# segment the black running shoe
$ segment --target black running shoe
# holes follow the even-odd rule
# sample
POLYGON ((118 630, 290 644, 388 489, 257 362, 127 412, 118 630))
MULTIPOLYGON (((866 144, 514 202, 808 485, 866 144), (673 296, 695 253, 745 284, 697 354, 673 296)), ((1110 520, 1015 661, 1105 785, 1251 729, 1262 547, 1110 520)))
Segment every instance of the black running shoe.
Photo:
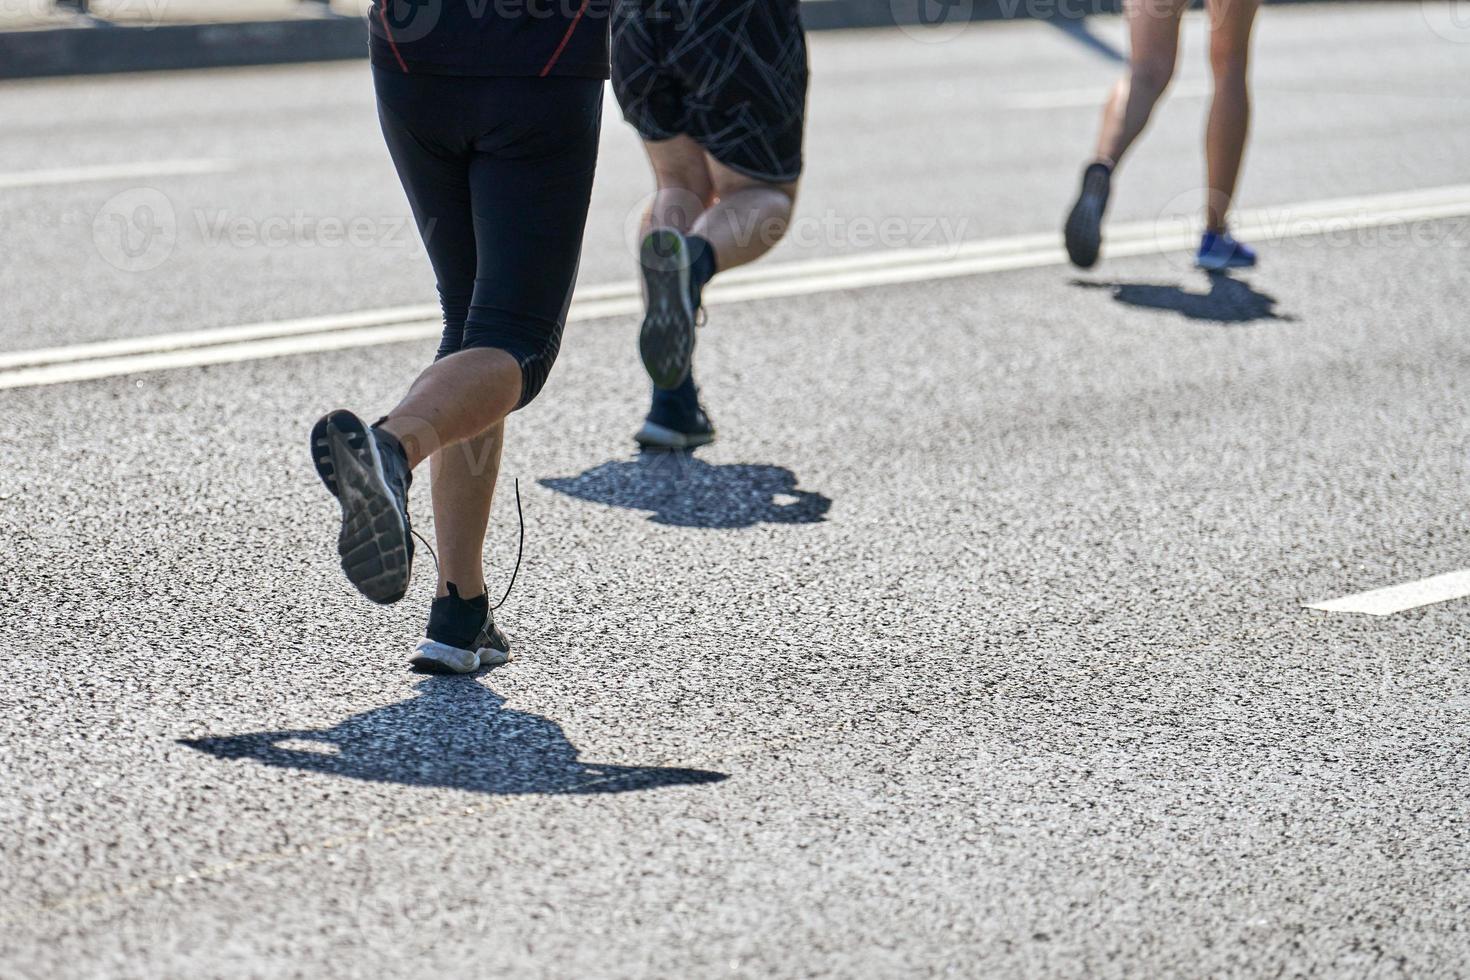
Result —
POLYGON ((691 260, 687 241, 681 233, 671 229, 654 229, 644 239, 640 248, 640 262, 644 281, 647 307, 640 334, 640 353, 646 369, 656 388, 676 389, 689 375, 695 343, 696 312, 691 299, 691 260))
POLYGON ((711 443, 715 437, 715 430, 698 397, 698 390, 691 377, 686 377, 685 382, 673 391, 654 387, 651 408, 642 426, 635 436, 637 443, 644 448, 676 450, 690 449, 711 443))
POLYGON ((402 448, 392 436, 369 427, 350 411, 336 410, 319 419, 311 433, 312 460, 322 481, 341 504, 342 520, 338 548, 343 569, 349 580, 365 596, 376 603, 387 604, 400 600, 408 589, 414 546, 406 503, 412 475, 402 448))
POLYGON ((435 599, 432 605, 426 637, 419 641, 410 660, 411 667, 418 671, 430 673, 471 673, 481 668, 503 664, 511 659, 510 646, 507 638, 494 622, 487 595, 468 600, 460 597, 454 583, 448 583, 449 594, 435 599))
POLYGON ((1090 268, 1098 261, 1101 243, 1101 225, 1110 194, 1111 167, 1096 161, 1084 170, 1079 196, 1069 215, 1065 227, 1065 242, 1070 261, 1080 268, 1090 268))

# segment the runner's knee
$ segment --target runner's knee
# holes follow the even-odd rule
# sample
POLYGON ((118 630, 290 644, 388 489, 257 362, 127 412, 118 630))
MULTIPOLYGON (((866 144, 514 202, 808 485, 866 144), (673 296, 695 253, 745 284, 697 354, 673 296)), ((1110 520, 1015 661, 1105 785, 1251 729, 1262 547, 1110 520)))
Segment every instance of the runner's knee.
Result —
POLYGON ((677 192, 687 193, 707 205, 715 189, 702 148, 687 137, 680 136, 666 142, 646 142, 646 146, 655 176, 657 189, 662 193, 677 192))
POLYGON ((1160 94, 1169 86, 1175 71, 1176 57, 1152 56, 1135 60, 1130 67, 1130 84, 1142 91, 1160 94))
POLYGON ((1217 35, 1211 38, 1210 53, 1210 61, 1212 72, 1217 82, 1243 83, 1246 77, 1248 66, 1248 50, 1217 35))
POLYGON ((447 288, 441 284, 438 289, 443 313, 443 331, 436 359, 458 351, 463 345, 463 336, 472 296, 472 289, 463 290, 447 288))
POLYGON ((521 369, 522 389, 516 408, 523 408, 537 396, 545 384, 559 352, 566 314, 554 320, 473 309, 463 331, 462 342, 456 350, 448 350, 441 346, 438 357, 469 349, 496 349, 505 351, 515 358, 521 369))

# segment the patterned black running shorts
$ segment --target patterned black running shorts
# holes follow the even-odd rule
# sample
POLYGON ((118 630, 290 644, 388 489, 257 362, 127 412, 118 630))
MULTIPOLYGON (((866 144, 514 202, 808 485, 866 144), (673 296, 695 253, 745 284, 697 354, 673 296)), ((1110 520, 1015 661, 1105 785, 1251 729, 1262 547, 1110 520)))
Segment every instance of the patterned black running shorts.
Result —
POLYGON ((753 178, 778 183, 794 182, 800 176, 808 70, 805 38, 800 22, 798 0, 614 0, 612 23, 612 83, 625 117, 647 141, 660 141, 687 134, 725 166, 753 178))

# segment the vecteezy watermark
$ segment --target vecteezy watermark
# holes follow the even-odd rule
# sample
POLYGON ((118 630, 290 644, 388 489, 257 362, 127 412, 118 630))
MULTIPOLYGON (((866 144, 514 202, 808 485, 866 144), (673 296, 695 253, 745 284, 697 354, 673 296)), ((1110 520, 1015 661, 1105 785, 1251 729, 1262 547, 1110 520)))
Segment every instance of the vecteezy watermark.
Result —
POLYGON ((92 229, 93 242, 103 260, 121 271, 137 273, 156 269, 170 258, 176 248, 178 237, 178 223, 175 209, 169 198, 154 188, 140 187, 121 192, 106 201, 94 217, 92 229))
MULTIPOLYGON (((588 4, 581 0, 380 0, 375 4, 370 0, 355 0, 359 13, 366 17, 371 32, 394 47, 422 40, 439 25, 447 9, 452 8, 457 21, 465 17, 473 21, 497 19, 517 22, 558 19, 569 22, 581 18, 603 22, 614 4, 632 0, 597 0, 588 4)), ((656 0, 645 15, 656 20, 687 16, 673 0, 656 0)))
POLYGON ((963 32, 974 19, 975 0, 889 0, 890 14, 894 23, 908 36, 923 43, 939 43, 951 40, 963 32))
POLYGON ((169 260, 185 240, 191 247, 250 249, 325 248, 377 249, 386 248, 416 248, 435 231, 433 219, 421 230, 407 214, 372 216, 313 215, 301 210, 288 214, 261 216, 235 213, 226 209, 194 209, 181 213, 167 195, 153 188, 141 187, 127 190, 107 200, 92 219, 92 238, 99 255, 112 267, 131 273, 149 272, 169 260))
POLYGON ((890 215, 878 217, 863 215, 849 216, 829 210, 819 215, 806 215, 792 221, 786 236, 797 248, 840 247, 856 249, 880 247, 885 249, 922 248, 938 249, 945 256, 954 254, 964 239, 969 222, 968 217, 890 215))
POLYGON ((1470 0, 1421 0, 1420 7, 1422 16, 1430 30, 1439 37, 1457 43, 1470 43, 1470 0))
MULTIPOLYGON (((939 43, 955 39, 977 20, 976 13, 977 0, 889 0, 889 11, 893 24, 909 37, 924 43, 939 43)), ((1030 19, 1053 21, 1076 21, 1097 11, 1095 0, 993 0, 993 14, 1001 20, 1030 19)), ((1129 0, 1131 7, 1146 15, 1172 16, 1175 0, 1129 0)))
MULTIPOLYGON (((1222 198, 1213 209, 1226 217, 1231 232, 1244 241, 1293 241, 1296 248, 1361 249, 1470 249, 1470 214, 1419 216, 1377 210, 1366 206, 1325 207, 1281 205, 1236 212, 1222 198)), ((1153 251, 1164 256, 1178 254, 1199 241, 1205 229, 1205 212, 1213 191, 1196 187, 1181 192, 1170 199, 1151 224, 1153 251)))
POLYGON ((1470 248, 1470 215, 1426 220, 1381 217, 1365 213, 1324 217, 1294 216, 1288 211, 1280 215, 1270 214, 1257 218, 1253 225, 1266 228, 1265 238, 1300 238, 1302 247, 1398 249, 1403 248, 1470 248))
MULTIPOLYGON (((96 11, 110 21, 125 23, 133 29, 156 26, 164 19, 171 0, 108 0, 104 10, 96 11)), ((0 18, 10 23, 27 21, 45 23, 53 20, 57 14, 68 9, 57 5, 56 0, 0 0, 0 18)))
MULTIPOLYGON (((758 241, 769 248, 784 240, 801 249, 841 250, 923 248, 938 249, 943 256, 952 256, 964 240, 970 219, 938 215, 847 215, 831 209, 818 214, 801 214, 795 217, 761 217, 755 211, 743 212, 731 210, 708 213, 704 233, 726 235, 741 249, 758 241)), ((705 204, 693 193, 665 190, 659 203, 661 212, 686 228, 696 217, 705 213, 705 204)), ((624 241, 633 257, 639 256, 644 218, 656 195, 648 194, 624 217, 624 241)))
POLYGON ((424 39, 438 24, 443 12, 443 0, 383 0, 375 5, 362 4, 371 33, 395 46, 402 43, 410 43, 424 39))
MULTIPOLYGON (((418 231, 409 216, 354 217, 314 216, 299 210, 291 214, 263 217, 235 214, 227 210, 208 211, 197 209, 191 213, 195 227, 204 245, 243 248, 263 247, 267 248, 310 247, 332 248, 413 247, 418 243, 418 231)), ((432 218, 423 232, 424 239, 432 234, 434 222, 432 218)))

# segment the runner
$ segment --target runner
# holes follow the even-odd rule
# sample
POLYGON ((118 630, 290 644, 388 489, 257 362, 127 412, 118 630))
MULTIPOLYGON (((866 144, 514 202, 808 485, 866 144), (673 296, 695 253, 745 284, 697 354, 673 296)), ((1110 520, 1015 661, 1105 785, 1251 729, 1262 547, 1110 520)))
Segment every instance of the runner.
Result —
POLYGON ((801 175, 807 59, 797 0, 620 0, 613 12, 613 86, 625 116, 643 138, 656 182, 656 192, 642 223, 639 255, 647 310, 640 334, 640 354, 654 385, 651 410, 635 438, 644 448, 687 449, 712 442, 715 431, 700 402, 692 371, 695 328, 703 288, 716 273, 753 261, 779 242, 788 225, 801 175))
MULTIPOLYGON (((1105 107, 1095 160, 1084 170, 1081 191, 1065 225, 1065 243, 1072 262, 1083 269, 1096 264, 1101 244, 1101 224, 1109 196, 1113 170, 1145 127, 1153 109, 1175 73, 1181 18, 1190 0, 1127 0, 1125 10, 1131 41, 1129 70, 1115 87, 1105 107)), ((1197 266, 1212 271, 1255 265, 1256 252, 1230 235, 1226 219, 1235 191, 1247 137, 1250 110, 1248 63, 1251 34, 1260 0, 1207 0, 1210 23, 1210 59, 1215 84, 1205 138, 1207 169, 1206 227, 1196 258, 1197 266)))
POLYGON ((509 657, 509 644, 494 624, 483 577, 483 548, 507 416, 537 396, 555 360, 576 273, 595 166, 604 82, 608 74, 606 2, 536 0, 510 8, 464 0, 376 0, 370 11, 372 69, 382 130, 428 251, 443 308, 444 329, 437 356, 388 415, 369 426, 348 410, 331 411, 312 428, 313 464, 343 511, 338 547, 346 577, 374 603, 396 603, 408 589, 414 548, 407 502, 414 469, 430 460, 439 578, 426 633, 410 660, 420 670, 464 673, 509 657))

